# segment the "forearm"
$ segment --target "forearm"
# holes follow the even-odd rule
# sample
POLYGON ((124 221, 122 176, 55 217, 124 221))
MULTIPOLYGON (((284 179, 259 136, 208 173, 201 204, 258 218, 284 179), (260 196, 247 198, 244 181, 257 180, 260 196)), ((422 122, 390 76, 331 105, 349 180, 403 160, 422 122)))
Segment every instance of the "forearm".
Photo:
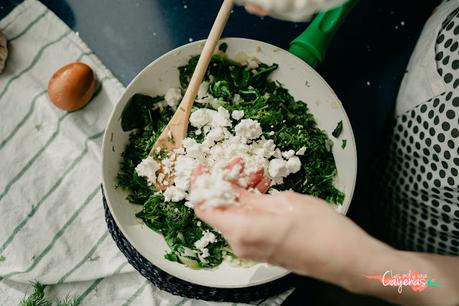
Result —
MULTIPOLYGON (((362 253, 358 260, 359 262, 350 263, 344 274, 345 278, 341 278, 341 285, 351 291, 356 293, 375 296, 397 304, 406 305, 450 305, 455 306, 459 305, 459 257, 446 256, 399 251, 388 247, 385 249, 376 248, 362 253), (369 279, 365 276, 382 275, 387 271, 391 271, 392 275, 398 274, 400 275, 407 274, 411 272, 417 272, 421 274, 426 274, 427 278, 434 280, 440 287, 427 286, 424 290, 415 292, 407 286, 401 288, 403 292, 399 293, 398 287, 389 286, 384 286, 381 280, 373 279, 369 279)), ((386 275, 390 278, 390 272, 386 275)), ((384 280, 387 285, 387 279, 384 280)))
POLYGON ((444 305, 459 306, 459 257, 445 256, 410 252, 398 251, 368 235, 349 220, 330 220, 330 222, 338 223, 344 221, 339 228, 348 230, 338 231, 329 226, 333 232, 339 233, 337 238, 347 243, 332 242, 326 245, 326 249, 322 253, 331 254, 326 261, 311 262, 310 250, 324 247, 324 241, 317 241, 317 246, 298 242, 307 238, 299 231, 295 232, 298 236, 292 240, 298 243, 292 243, 293 247, 291 254, 298 254, 298 258, 303 258, 293 265, 286 263, 281 264, 300 274, 317 278, 343 287, 355 293, 374 296, 391 302, 403 305, 432 305, 439 306, 444 305), (401 294, 398 287, 389 286, 387 281, 391 276, 408 274, 414 272, 425 275, 427 279, 435 281, 440 287, 428 286, 422 291, 414 291, 408 286, 401 287, 401 294), (382 276, 387 272, 384 286, 381 279, 377 279, 377 276, 382 276), (376 278, 368 278, 368 276, 376 276, 376 278))

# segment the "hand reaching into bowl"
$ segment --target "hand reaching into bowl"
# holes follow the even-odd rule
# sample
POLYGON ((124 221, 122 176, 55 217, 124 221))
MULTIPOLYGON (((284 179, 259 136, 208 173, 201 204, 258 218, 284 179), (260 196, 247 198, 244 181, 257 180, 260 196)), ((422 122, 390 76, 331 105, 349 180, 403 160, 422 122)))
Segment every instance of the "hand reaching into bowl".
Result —
MULTIPOLYGON (((320 199, 292 192, 282 192, 272 195, 253 193, 236 186, 239 193, 237 204, 214 207, 207 206, 203 203, 195 206, 195 212, 198 217, 222 233, 229 243, 236 255, 242 258, 279 265, 299 274, 316 278, 338 285, 357 293, 373 295, 397 303, 409 305, 458 305, 459 295, 453 288, 459 288, 459 259, 454 257, 398 251, 371 237, 348 218, 339 214, 328 204, 320 199), (367 279, 365 275, 380 275, 389 270, 401 274, 415 271, 428 274, 429 278, 440 280, 448 285, 441 288, 431 288, 429 294, 419 294, 407 288, 402 294, 398 294, 396 288, 383 286, 380 282, 367 279)), ((199 175, 203 171, 195 171, 199 175)))

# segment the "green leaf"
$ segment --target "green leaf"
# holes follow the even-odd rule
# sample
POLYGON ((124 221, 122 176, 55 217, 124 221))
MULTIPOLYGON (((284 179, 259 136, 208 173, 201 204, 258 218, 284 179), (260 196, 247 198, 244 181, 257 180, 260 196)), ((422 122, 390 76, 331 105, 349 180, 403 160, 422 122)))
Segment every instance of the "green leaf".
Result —
POLYGON ((342 120, 340 121, 339 121, 336 127, 332 133, 332 135, 336 138, 337 138, 341 135, 343 128, 343 124, 342 120))
POLYGON ((148 125, 152 123, 154 118, 157 113, 153 108, 154 104, 164 100, 164 96, 151 97, 146 95, 140 94, 135 94, 129 101, 125 107, 122 113, 121 118, 121 126, 124 131, 129 131, 138 128, 143 128, 148 125))
POLYGON ((218 48, 220 51, 225 52, 226 52, 226 51, 228 47, 227 43, 221 43, 218 48))
POLYGON ((45 299, 45 291, 46 285, 39 283, 41 282, 36 282, 34 283, 33 284, 33 292, 27 297, 22 300, 19 304, 19 306, 51 306, 52 304, 51 302, 45 299))

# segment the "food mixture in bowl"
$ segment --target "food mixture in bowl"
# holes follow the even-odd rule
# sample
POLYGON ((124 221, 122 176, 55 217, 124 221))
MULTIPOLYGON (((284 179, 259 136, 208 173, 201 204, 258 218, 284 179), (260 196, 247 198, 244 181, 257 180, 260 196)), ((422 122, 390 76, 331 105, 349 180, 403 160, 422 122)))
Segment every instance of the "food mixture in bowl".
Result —
POLYGON ((233 60, 225 56, 226 44, 222 44, 213 57, 196 99, 190 119, 188 134, 181 147, 169 153, 160 149, 151 151, 153 145, 174 113, 189 82, 199 57, 190 58, 188 64, 179 68, 181 88, 170 88, 164 96, 151 97, 139 94, 133 96, 122 113, 122 127, 124 131, 131 131, 128 144, 125 150, 117 180, 118 186, 126 190, 131 203, 142 205, 143 209, 135 215, 150 228, 163 235, 171 250, 164 256, 169 260, 178 262, 192 268, 210 268, 218 266, 224 259, 235 257, 224 238, 217 232, 197 219, 194 214, 193 206, 200 202, 210 206, 233 205, 237 198, 236 185, 252 192, 274 192, 290 190, 319 197, 333 204, 342 204, 345 195, 333 185, 337 171, 331 148, 332 144, 326 133, 317 127, 314 118, 303 101, 296 101, 280 83, 269 79, 270 74, 279 66, 261 63, 256 59, 242 55, 233 60), (160 185, 164 187, 160 190, 156 187, 160 185))

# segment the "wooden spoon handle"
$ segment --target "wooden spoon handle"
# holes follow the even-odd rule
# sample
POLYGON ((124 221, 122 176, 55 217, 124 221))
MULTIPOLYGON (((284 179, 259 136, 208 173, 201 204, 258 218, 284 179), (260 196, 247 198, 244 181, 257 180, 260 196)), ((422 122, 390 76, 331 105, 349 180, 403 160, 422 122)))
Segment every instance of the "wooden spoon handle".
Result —
MULTIPOLYGON (((211 59, 211 58, 216 47, 230 15, 233 7, 233 0, 224 0, 207 39, 204 46, 194 72, 191 79, 184 96, 179 106, 179 110, 183 111, 184 118, 187 123, 191 112, 192 106, 211 59)), ((188 124, 184 124, 184 128, 183 135, 186 135, 188 124)))
POLYGON ((209 64, 213 53, 217 45, 233 7, 233 0, 224 0, 204 46, 196 67, 181 103, 166 127, 158 138, 156 142, 153 146, 150 155, 158 147, 166 149, 170 151, 174 148, 180 147, 183 139, 187 136, 187 132, 190 114, 194 101, 209 64))

